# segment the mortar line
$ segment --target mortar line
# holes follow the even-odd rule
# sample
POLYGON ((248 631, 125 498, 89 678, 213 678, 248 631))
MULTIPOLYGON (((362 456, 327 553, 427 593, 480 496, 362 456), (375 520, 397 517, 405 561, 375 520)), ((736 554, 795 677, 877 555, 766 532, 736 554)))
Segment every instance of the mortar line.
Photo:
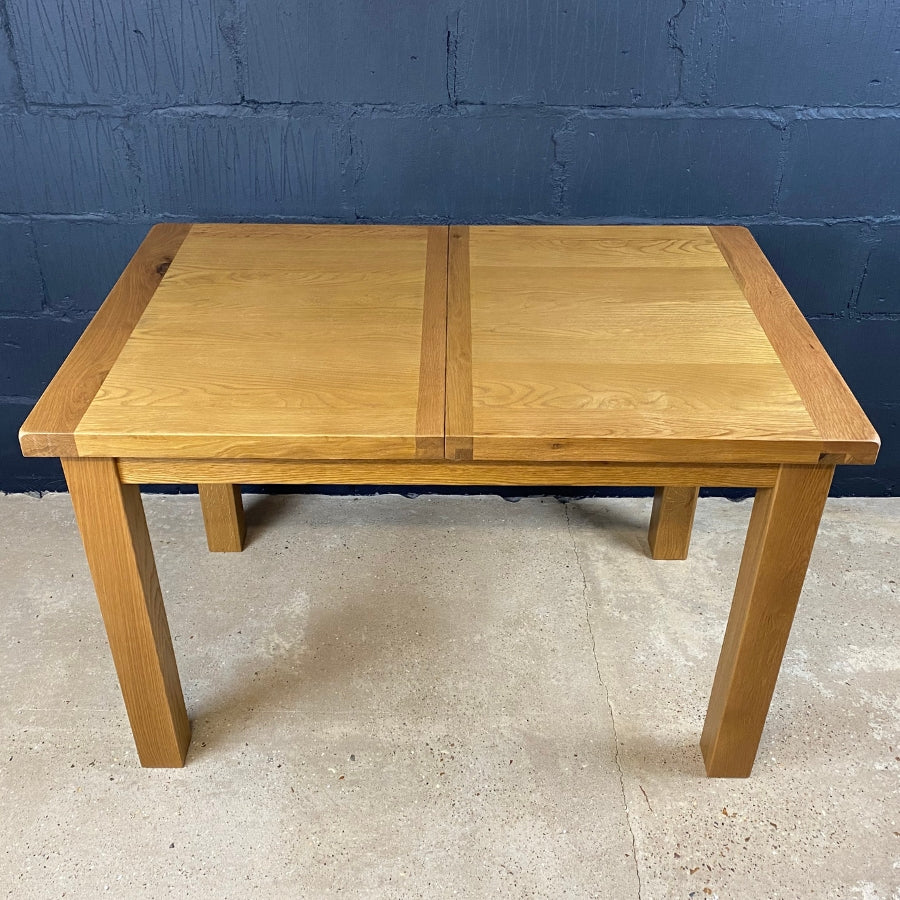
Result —
MULTIPOLYGON (((631 215, 577 216, 554 213, 534 213, 519 215, 481 215, 467 224, 526 224, 531 223, 597 225, 680 225, 740 225, 752 228, 765 225, 821 227, 859 225, 878 227, 900 224, 900 215, 820 216, 799 217, 769 213, 742 216, 708 215, 635 216, 631 215)), ((0 224, 26 223, 35 221, 110 224, 144 224, 148 226, 163 221, 195 221, 188 213, 171 213, 161 210, 142 212, 130 209, 117 212, 84 212, 0 211, 0 224)), ((250 222, 347 222, 347 216, 340 214, 325 216, 309 214, 297 215, 271 213, 242 216, 240 220, 250 222)), ((448 224, 452 217, 433 214, 418 214, 402 217, 403 223, 434 224, 448 224)), ((206 215, 204 222, 234 222, 236 214, 206 215)), ((397 216, 367 216, 366 220, 397 224, 397 216)), ((566 130, 562 127, 554 133, 559 134, 566 130)))
POLYGON ((427 102, 379 100, 270 100, 245 97, 236 101, 224 100, 217 102, 151 102, 125 94, 87 101, 71 102, 55 100, 0 101, 0 112, 7 114, 44 114, 89 113, 116 116, 140 115, 219 116, 264 114, 275 116, 288 116, 299 111, 323 115, 341 115, 349 108, 390 116, 418 116, 424 112, 451 117, 489 115, 500 113, 564 114, 579 113, 593 119, 611 118, 692 119, 734 119, 767 120, 783 126, 786 122, 820 120, 875 120, 900 118, 900 104, 884 105, 866 105, 858 104, 807 106, 798 104, 776 105, 733 105, 699 102, 640 105, 624 102, 603 104, 545 103, 535 100, 498 100, 490 102, 459 99, 458 60, 450 58, 455 51, 452 40, 457 26, 447 28, 449 46, 445 51, 453 67, 445 63, 445 99, 428 98, 427 102))
POLYGON ((636 845, 636 838, 632 822, 624 781, 624 775, 620 760, 619 741, 613 706, 610 697, 609 689, 603 678, 597 654, 596 638, 590 620, 587 593, 588 589, 586 575, 581 560, 571 522, 568 503, 564 503, 564 507, 567 527, 575 559, 582 579, 582 600, 586 622, 591 641, 592 653, 598 680, 603 692, 614 736, 614 761, 617 771, 626 819, 632 846, 632 853, 638 889, 638 900, 643 896, 642 883, 636 845))

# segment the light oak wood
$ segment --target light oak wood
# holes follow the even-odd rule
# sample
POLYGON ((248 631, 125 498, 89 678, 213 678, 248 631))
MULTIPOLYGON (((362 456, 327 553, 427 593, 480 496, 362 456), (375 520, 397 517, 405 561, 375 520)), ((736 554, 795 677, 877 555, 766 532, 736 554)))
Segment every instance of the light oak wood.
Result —
POLYGON ((654 559, 665 560, 682 560, 687 558, 699 491, 699 487, 691 486, 665 486, 656 488, 653 503, 648 538, 651 555, 654 559))
POLYGON ((183 765, 190 738, 190 728, 138 487, 119 483, 115 462, 109 459, 63 459, 62 463, 94 583, 141 765, 151 767, 177 767, 183 765))
POLYGON ((427 248, 421 346, 416 424, 416 457, 428 459, 440 459, 444 457, 444 432, 448 250, 448 228, 428 227, 427 232, 427 248))
POLYGON ((535 461, 583 462, 598 461, 681 463, 692 461, 696 463, 752 465, 791 462, 814 464, 821 460, 814 443, 773 439, 720 441, 708 438, 659 440, 643 439, 617 439, 612 433, 606 436, 570 438, 534 436, 492 436, 483 441, 475 438, 474 447, 490 448, 474 454, 477 460, 487 457, 496 461, 527 461, 532 455, 535 461))
POLYGON ((469 295, 469 228, 465 226, 451 226, 449 230, 449 273, 447 319, 447 363, 446 382, 445 455, 450 460, 472 460, 472 359, 471 317, 469 295))
POLYGON ((155 290, 170 266, 191 227, 186 224, 161 224, 151 229, 100 308, 26 420, 18 434, 24 456, 78 456, 74 431, 126 342, 155 290))
POLYGON ((445 344, 440 312, 441 272, 427 274, 428 263, 446 268, 441 239, 434 229, 406 226, 195 225, 74 434, 79 455, 178 457, 351 458, 442 458, 442 431, 436 411, 441 404, 433 395, 443 349, 423 347, 423 339, 445 344), (424 396, 420 403, 420 366, 426 362, 424 396))
POLYGON ((568 225, 505 226, 477 226, 481 236, 474 260, 479 266, 508 265, 508 245, 511 235, 517 240, 528 240, 529 266, 541 268, 559 268, 567 272, 582 267, 593 268, 597 266, 646 270, 650 267, 677 268, 722 267, 726 264, 705 226, 681 225, 634 225, 588 226, 568 225))
POLYGON ((684 558, 699 485, 759 488, 701 745, 710 775, 750 773, 834 464, 875 461, 879 438, 747 231, 704 227, 170 225, 154 227, 20 432, 23 453, 62 457, 141 760, 146 765, 181 765, 190 734, 137 483, 199 483, 210 549, 240 550, 244 538, 240 483, 548 486, 658 485, 648 540, 656 558, 684 558))
POLYGON ((833 466, 782 466, 774 486, 757 491, 733 600, 701 740, 701 746, 708 774, 713 777, 747 777, 752 769, 834 470, 833 466))
POLYGON ((838 371, 748 230, 738 226, 714 226, 710 230, 773 347, 801 396, 822 438, 822 452, 841 462, 863 464, 875 463, 880 445, 880 439, 838 371))
POLYGON ((456 459, 471 436, 473 459, 770 462, 817 462, 821 451, 821 436, 707 228, 678 226, 567 228, 532 226, 473 226, 451 235, 448 346, 465 346, 471 332, 471 360, 461 351, 456 393, 451 395, 453 351, 449 354, 447 444, 456 459), (463 406, 467 374, 471 373, 471 427, 463 406))
POLYGON ((207 539, 208 549, 213 552, 241 552, 244 546, 246 527, 240 488, 236 484, 222 483, 199 483, 198 488, 207 539))
POLYGON ((712 487, 755 487, 773 485, 778 471, 778 466, 756 465, 733 466, 721 465, 597 463, 556 463, 413 461, 381 462, 373 461, 158 460, 123 458, 118 461, 119 475, 124 483, 145 484, 213 483, 270 484, 476 485, 601 486, 646 486, 656 484, 688 486, 700 483, 712 487))
POLYGON ((166 225, 155 227, 27 422, 20 435, 26 454, 170 457, 381 459, 419 458, 665 462, 872 462, 878 438, 746 229, 685 226, 534 227, 451 227, 166 225), (160 286, 156 285, 177 251, 178 257, 160 286), (442 367, 446 368, 446 400, 442 402, 442 367))

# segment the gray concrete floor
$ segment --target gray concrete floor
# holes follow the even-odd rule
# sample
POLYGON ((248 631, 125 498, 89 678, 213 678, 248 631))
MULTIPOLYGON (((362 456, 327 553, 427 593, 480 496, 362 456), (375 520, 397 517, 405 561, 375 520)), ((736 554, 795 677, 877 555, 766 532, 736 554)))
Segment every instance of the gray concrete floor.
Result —
POLYGON ((144 771, 138 765, 68 497, 0 496, 3 579, 0 589, 0 829, 0 884, 8 897, 319 897, 890 898, 900 898, 900 651, 897 639, 900 500, 830 500, 754 772, 749 780, 705 779, 698 741, 751 505, 701 499, 688 562, 653 562, 646 553, 649 500, 556 501, 551 499, 249 496, 249 546, 243 554, 207 554, 197 497, 150 496, 145 503, 194 734, 186 769, 144 771))

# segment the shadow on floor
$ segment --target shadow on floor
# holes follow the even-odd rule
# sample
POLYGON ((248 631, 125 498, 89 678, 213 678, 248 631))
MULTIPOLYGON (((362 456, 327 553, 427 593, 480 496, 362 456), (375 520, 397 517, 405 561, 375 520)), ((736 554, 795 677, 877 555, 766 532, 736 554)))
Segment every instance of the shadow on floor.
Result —
POLYGON ((620 506, 605 503, 601 500, 573 500, 563 502, 573 528, 585 527, 602 531, 611 544, 628 549, 638 554, 649 557, 650 555, 647 533, 649 525, 650 504, 647 505, 646 518, 620 506))
POLYGON ((244 546, 251 546, 258 540, 261 531, 268 527, 273 526, 296 513, 288 499, 290 495, 276 494, 243 494, 243 500, 247 532, 244 546))

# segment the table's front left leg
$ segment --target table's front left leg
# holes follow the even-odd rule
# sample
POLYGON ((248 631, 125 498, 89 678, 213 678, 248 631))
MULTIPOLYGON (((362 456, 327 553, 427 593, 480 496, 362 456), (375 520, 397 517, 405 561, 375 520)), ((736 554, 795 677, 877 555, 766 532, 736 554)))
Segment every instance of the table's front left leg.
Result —
POLYGON ((708 775, 714 777, 747 777, 751 772, 829 489, 835 467, 786 465, 780 467, 775 486, 757 489, 734 596, 700 743, 708 775))
POLYGON ((62 460, 63 466, 96 591, 141 765, 163 767, 182 767, 190 740, 190 729, 138 485, 121 484, 114 459, 84 458, 62 460))

